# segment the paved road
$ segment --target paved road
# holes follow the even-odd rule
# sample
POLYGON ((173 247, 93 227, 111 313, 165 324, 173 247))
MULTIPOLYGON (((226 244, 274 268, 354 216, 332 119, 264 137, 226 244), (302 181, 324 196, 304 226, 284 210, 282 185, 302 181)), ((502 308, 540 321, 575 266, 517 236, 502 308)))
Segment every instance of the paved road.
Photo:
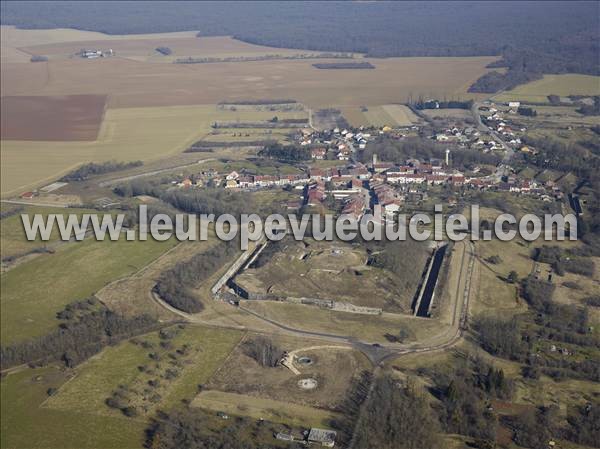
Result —
POLYGON ((474 102, 471 109, 472 114, 476 122, 478 130, 482 132, 486 132, 490 134, 492 138, 502 146, 505 152, 503 159, 503 163, 509 162, 512 158, 514 154, 514 150, 504 141, 496 131, 488 127, 482 123, 481 118, 479 111, 480 106, 482 106, 481 103, 474 102))

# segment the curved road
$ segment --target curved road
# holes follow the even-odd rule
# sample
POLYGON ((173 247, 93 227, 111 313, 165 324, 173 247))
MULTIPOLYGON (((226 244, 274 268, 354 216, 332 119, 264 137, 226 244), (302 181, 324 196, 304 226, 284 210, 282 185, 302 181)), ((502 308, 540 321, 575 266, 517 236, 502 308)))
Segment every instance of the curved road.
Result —
MULTIPOLYGON (((238 306, 239 310, 260 320, 292 336, 318 339, 338 344, 345 344, 354 347, 365 354, 374 364, 378 365, 388 359, 406 354, 432 352, 449 348, 459 341, 466 327, 471 286, 471 279, 475 257, 474 244, 470 241, 456 243, 465 245, 461 261, 459 277, 456 291, 452 296, 453 301, 452 320, 451 325, 440 334, 435 335, 428 339, 431 343, 420 342, 407 345, 401 344, 373 344, 359 340, 350 336, 320 332, 302 330, 263 316, 243 306, 238 306)), ((270 334, 264 329, 256 328, 240 325, 236 326, 216 323, 203 319, 199 316, 186 313, 171 306, 165 302, 153 292, 150 292, 151 299, 164 308, 179 316, 188 322, 213 327, 252 331, 257 333, 270 334)))

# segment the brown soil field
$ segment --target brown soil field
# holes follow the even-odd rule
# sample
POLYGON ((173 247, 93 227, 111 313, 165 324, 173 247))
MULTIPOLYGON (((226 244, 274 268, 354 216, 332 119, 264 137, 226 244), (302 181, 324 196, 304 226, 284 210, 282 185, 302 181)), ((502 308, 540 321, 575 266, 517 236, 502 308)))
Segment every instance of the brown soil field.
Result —
POLYGON ((78 58, 50 61, 46 63, 2 63, 2 95, 36 95, 109 94, 109 107, 134 107, 203 104, 214 104, 226 100, 248 99, 293 98, 312 107, 355 106, 366 104, 384 104, 405 102, 409 95, 423 94, 429 96, 457 95, 463 98, 474 97, 466 92, 469 85, 488 70, 484 67, 496 58, 490 57, 455 58, 394 58, 378 60, 376 69, 367 71, 324 71, 313 68, 310 60, 284 60, 181 65, 141 62, 114 57, 94 60, 86 60, 78 58))
POLYGON ((92 141, 96 139, 101 125, 105 107, 106 95, 69 95, 67 96, 14 96, 2 97, 0 101, 1 109, 1 138, 7 140, 66 141, 92 141))

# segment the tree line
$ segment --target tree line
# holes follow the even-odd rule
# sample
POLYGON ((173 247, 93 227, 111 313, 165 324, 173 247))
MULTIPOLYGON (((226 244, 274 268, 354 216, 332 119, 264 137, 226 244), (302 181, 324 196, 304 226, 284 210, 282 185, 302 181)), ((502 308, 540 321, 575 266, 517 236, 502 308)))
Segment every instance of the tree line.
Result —
POLYGON ((485 75, 473 87, 474 92, 490 92, 513 87, 518 84, 539 78, 542 73, 575 73, 598 74, 597 51, 598 14, 593 3, 555 3, 543 6, 534 2, 517 3, 508 8, 499 3, 482 2, 474 3, 465 8, 452 4, 389 2, 371 4, 359 2, 346 4, 334 2, 277 4, 247 2, 243 4, 172 2, 168 4, 155 3, 148 6, 141 17, 134 5, 123 3, 116 6, 100 3, 91 8, 83 4, 60 4, 42 3, 38 6, 25 3, 8 2, 2 5, 2 24, 10 24, 28 28, 60 28, 67 27, 105 32, 111 34, 150 33, 202 29, 200 37, 229 35, 249 43, 274 47, 303 49, 313 51, 363 53, 371 57, 421 56, 478 56, 501 55, 502 59, 492 66, 509 68, 504 74, 495 71, 485 75), (493 26, 488 25, 490 16, 494 18, 493 26))
POLYGON ((123 170, 136 167, 143 165, 142 161, 123 162, 111 161, 100 163, 86 163, 74 170, 63 176, 60 180, 64 182, 79 181, 83 181, 92 176, 123 170))
POLYGON ((227 242, 222 244, 218 244, 203 252, 196 254, 189 260, 179 262, 173 267, 163 272, 155 286, 154 290, 161 298, 174 307, 188 313, 198 313, 204 309, 201 302, 191 290, 211 276, 233 257, 237 252, 234 242, 227 242))
POLYGON ((108 345, 112 345, 132 336, 147 332, 158 327, 158 323, 155 318, 145 314, 131 318, 123 316, 109 310, 95 298, 91 297, 68 305, 56 315, 61 321, 60 325, 53 331, 45 335, 21 342, 0 347, 0 366, 4 369, 9 367, 26 363, 44 364, 54 361, 62 361, 67 367, 73 367, 100 351, 108 345))

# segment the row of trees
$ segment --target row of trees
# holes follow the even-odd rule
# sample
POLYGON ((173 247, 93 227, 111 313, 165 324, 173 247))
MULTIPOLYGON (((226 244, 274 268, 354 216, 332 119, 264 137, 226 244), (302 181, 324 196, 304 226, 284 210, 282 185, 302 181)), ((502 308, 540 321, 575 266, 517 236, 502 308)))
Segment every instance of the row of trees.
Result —
POLYGON ((285 161, 306 161, 311 159, 311 148, 294 145, 283 145, 276 143, 265 146, 259 153, 259 156, 269 158, 285 161))
POLYGON ((258 336, 247 340, 243 343, 242 349, 245 355, 254 359, 257 363, 263 367, 274 367, 278 365, 282 357, 284 351, 270 340, 271 339, 262 336, 258 336))
POLYGON ((69 367, 75 366, 101 350, 106 346, 114 344, 126 338, 146 332, 157 327, 158 323, 154 318, 148 315, 142 315, 130 318, 120 315, 109 310, 95 299, 75 303, 75 306, 68 306, 57 315, 63 321, 58 328, 46 335, 22 342, 6 346, 2 346, 0 350, 0 366, 4 369, 16 365, 33 362, 37 364, 44 364, 52 361, 61 360, 69 367))
POLYGON ((236 247, 234 243, 224 243, 216 245, 204 252, 197 254, 187 261, 180 262, 170 269, 162 273, 154 289, 155 292, 164 300, 174 307, 188 313, 197 313, 203 310, 203 305, 191 290, 212 275, 234 256, 237 252, 236 247))
POLYGON ((440 101, 432 100, 424 102, 422 98, 412 105, 418 110, 429 109, 435 109, 439 108, 446 109, 471 109, 473 104, 473 100, 463 101, 452 100, 448 101, 446 100, 440 101))
POLYGON ((65 182, 78 181, 82 181, 87 179, 92 176, 123 170, 143 165, 142 161, 123 162, 111 161, 100 163, 87 163, 82 165, 76 169, 63 176, 60 180, 65 182))

